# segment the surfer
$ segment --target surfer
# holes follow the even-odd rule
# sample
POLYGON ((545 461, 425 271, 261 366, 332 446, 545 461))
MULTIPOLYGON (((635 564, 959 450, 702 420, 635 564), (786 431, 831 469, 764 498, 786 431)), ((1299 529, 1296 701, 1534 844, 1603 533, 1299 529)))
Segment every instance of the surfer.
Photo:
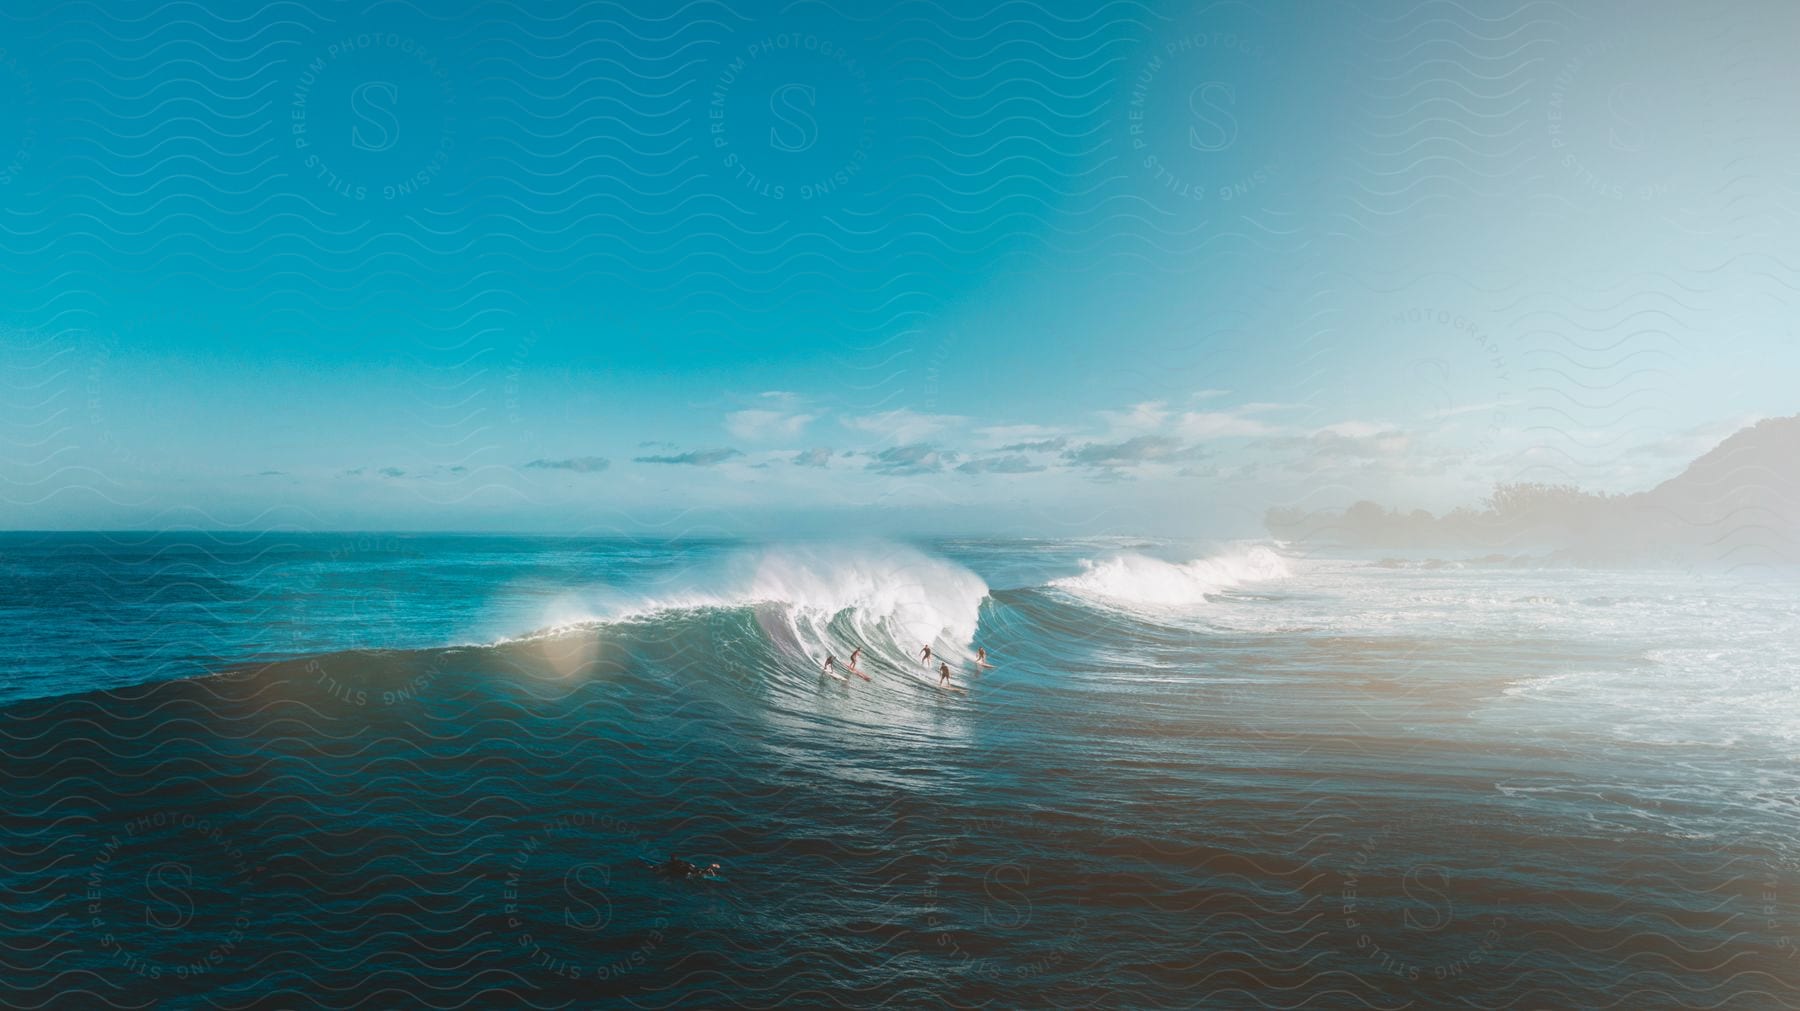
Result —
POLYGON ((928 644, 922 648, 921 655, 921 663, 928 666, 931 658, 931 646, 928 644))
POLYGON ((834 655, 828 654, 823 662, 822 673, 829 674, 833 673, 833 668, 836 663, 834 655))
POLYGON ((951 672, 947 662, 940 664, 939 670, 940 676, 940 682, 939 687, 949 687, 949 681, 951 672))
POLYGON ((677 877, 690 880, 716 877, 721 866, 716 862, 704 867, 672 855, 665 863, 651 865, 652 869, 658 873, 668 877, 677 877))
POLYGON ((994 665, 986 662, 987 651, 983 648, 978 648, 977 654, 975 660, 976 664, 980 667, 991 669, 994 665))
POLYGON ((857 675, 866 681, 872 680, 867 674, 860 670, 858 663, 860 655, 862 651, 861 647, 856 647, 850 655, 847 667, 849 672, 857 675))

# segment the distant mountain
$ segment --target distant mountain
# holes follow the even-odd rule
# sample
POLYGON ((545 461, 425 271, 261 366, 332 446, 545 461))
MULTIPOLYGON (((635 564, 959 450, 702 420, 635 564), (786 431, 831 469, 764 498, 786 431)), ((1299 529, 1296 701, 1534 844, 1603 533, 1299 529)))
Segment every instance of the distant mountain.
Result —
POLYGON ((1689 465, 1682 473, 1647 491, 1619 496, 1585 492, 1569 485, 1511 484, 1499 485, 1481 509, 1462 507, 1440 516, 1419 510, 1404 514, 1365 500, 1341 511, 1305 513, 1290 509, 1270 509, 1265 518, 1271 534, 1283 539, 1323 545, 1406 550, 1452 548, 1510 552, 1545 552, 1583 563, 1654 561, 1733 565, 1800 565, 1800 415, 1766 420, 1739 431, 1689 465))

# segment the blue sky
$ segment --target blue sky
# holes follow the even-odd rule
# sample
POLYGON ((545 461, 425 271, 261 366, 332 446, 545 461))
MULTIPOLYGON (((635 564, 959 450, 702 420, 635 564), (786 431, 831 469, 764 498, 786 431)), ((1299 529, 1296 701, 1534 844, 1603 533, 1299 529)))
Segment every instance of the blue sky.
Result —
POLYGON ((230 18, 178 3, 111 23, 47 2, 6 11, 0 120, 0 355, 10 402, 0 415, 0 522, 12 527, 188 525, 559 530, 900 529, 1052 533, 1130 530, 1217 537, 1251 532, 1268 505, 1340 506, 1360 497, 1435 508, 1476 500, 1495 480, 1565 480, 1611 490, 1648 486, 1748 419, 1794 412, 1794 90, 1782 45, 1800 15, 1777 4, 1740 6, 1728 20, 1683 10, 1538 3, 1476 14, 1448 2, 1377 13, 1307 4, 744 5, 698 2, 653 12, 490 3, 449 17, 407 3, 273 4, 230 18))

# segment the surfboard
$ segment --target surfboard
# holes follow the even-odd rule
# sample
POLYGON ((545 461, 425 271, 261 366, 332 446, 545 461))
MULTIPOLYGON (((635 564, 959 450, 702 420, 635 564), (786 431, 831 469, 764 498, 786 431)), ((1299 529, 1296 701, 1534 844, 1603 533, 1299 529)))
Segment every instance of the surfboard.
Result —
POLYGON ((967 693, 967 688, 961 686, 949 685, 938 685, 939 689, 955 692, 967 693))
POLYGON ((832 670, 825 670, 821 672, 842 682, 847 682, 847 678, 846 678, 832 670))

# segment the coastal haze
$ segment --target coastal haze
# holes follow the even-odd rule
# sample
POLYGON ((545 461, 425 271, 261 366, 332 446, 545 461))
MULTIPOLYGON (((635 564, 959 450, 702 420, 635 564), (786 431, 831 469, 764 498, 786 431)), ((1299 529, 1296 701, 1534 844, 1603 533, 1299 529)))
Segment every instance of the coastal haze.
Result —
POLYGON ((1785 5, 1140 4, 848 7, 703 3, 661 9, 286 4, 233 14, 165 4, 118 19, 44 4, 0 12, 0 254, 8 297, 0 315, 0 1005, 11 1007, 1472 1007, 1800 1008, 1800 419, 1792 40, 1800 13, 1785 5))

